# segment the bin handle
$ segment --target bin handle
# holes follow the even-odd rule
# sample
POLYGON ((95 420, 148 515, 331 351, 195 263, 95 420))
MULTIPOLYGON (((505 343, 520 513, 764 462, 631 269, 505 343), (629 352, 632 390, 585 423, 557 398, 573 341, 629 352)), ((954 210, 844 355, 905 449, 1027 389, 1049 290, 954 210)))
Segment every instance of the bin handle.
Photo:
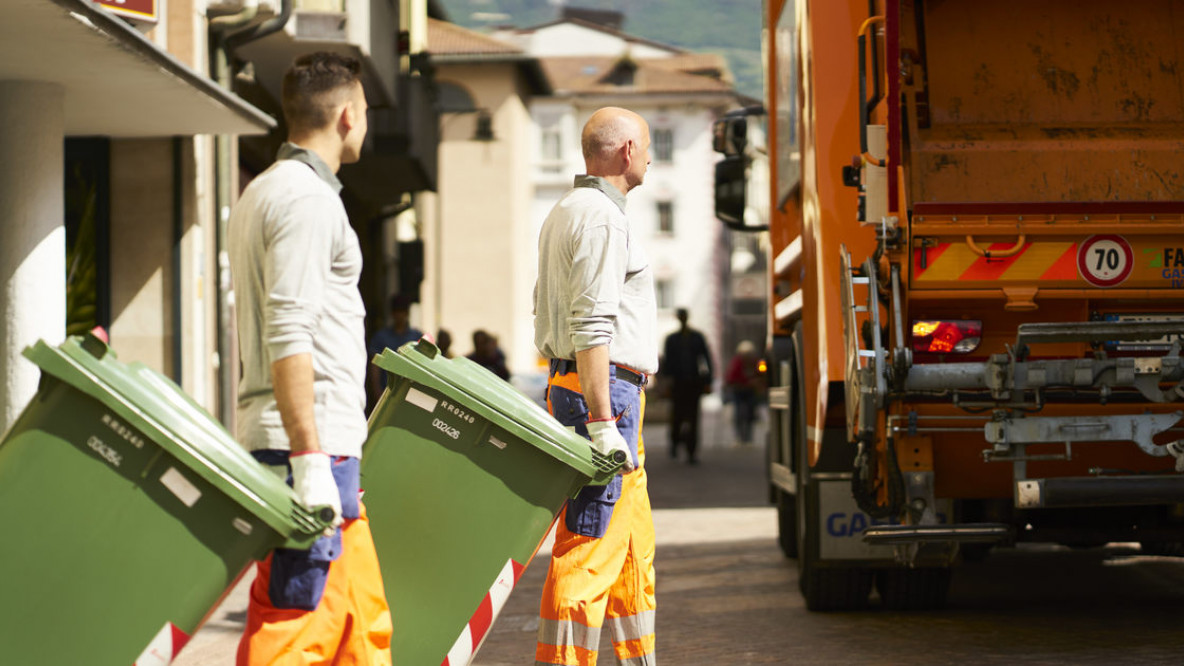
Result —
POLYGON ((439 348, 435 345, 433 341, 426 336, 423 336, 415 345, 416 350, 428 358, 433 359, 439 354, 439 348))
POLYGON ((1026 240, 1026 234, 1020 233, 1016 242, 1012 247, 1005 249, 996 251, 986 250, 977 245, 971 235, 966 236, 966 242, 972 252, 981 257, 989 259, 994 258, 1003 258, 1012 256, 1016 254, 1025 246, 1026 240))
POLYGON ((334 511, 331 506, 325 505, 309 509, 293 497, 291 517, 296 521, 296 531, 290 535, 281 547, 306 550, 310 547, 313 538, 323 536, 326 530, 333 526, 334 511))

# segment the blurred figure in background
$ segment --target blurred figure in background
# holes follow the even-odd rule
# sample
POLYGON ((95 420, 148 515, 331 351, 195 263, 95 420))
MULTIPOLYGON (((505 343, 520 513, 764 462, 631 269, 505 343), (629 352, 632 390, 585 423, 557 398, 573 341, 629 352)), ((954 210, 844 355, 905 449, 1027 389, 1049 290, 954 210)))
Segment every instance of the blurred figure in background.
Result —
POLYGON ((698 464, 697 451, 699 442, 700 396, 710 393, 714 374, 712 362, 705 338, 700 332, 688 326, 689 312, 684 307, 675 311, 681 327, 665 339, 664 351, 661 372, 666 378, 671 392, 670 439, 670 457, 677 457, 679 445, 685 443, 689 464, 698 464))
POLYGON ((745 340, 739 343, 735 356, 731 360, 725 379, 733 405, 733 422, 737 444, 751 444, 753 425, 756 415, 756 407, 764 392, 764 378, 759 368, 760 360, 755 346, 751 341, 745 340))
POLYGON ((368 405, 373 406, 386 387, 387 375, 376 366, 369 362, 374 356, 382 353, 385 348, 394 350, 408 342, 419 340, 423 333, 410 325, 410 309, 412 301, 408 296, 396 294, 389 300, 390 324, 377 332, 371 339, 367 348, 368 356, 367 374, 368 405))
POLYGON ((437 347, 445 358, 452 358, 453 356, 451 351, 452 337, 448 330, 441 328, 437 331, 436 342, 437 347))
POLYGON ((498 338, 479 328, 473 334, 473 351, 466 358, 475 362, 489 370, 502 379, 509 382, 510 374, 506 366, 505 357, 498 345, 498 338))

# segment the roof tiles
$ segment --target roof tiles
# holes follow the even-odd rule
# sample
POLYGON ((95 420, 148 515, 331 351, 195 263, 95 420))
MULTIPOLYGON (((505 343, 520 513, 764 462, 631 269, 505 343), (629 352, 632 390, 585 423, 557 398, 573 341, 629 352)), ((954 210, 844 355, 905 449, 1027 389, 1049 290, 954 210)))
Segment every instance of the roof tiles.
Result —
POLYGON ((572 56, 539 58, 543 68, 556 94, 587 94, 625 93, 632 94, 677 93, 728 93, 732 91, 726 67, 718 57, 708 54, 708 58, 698 57, 686 58, 680 57, 635 59, 606 57, 572 56), (718 76, 702 74, 708 70, 715 72, 718 76), (632 69, 632 77, 628 75, 627 69, 632 69))
POLYGON ((525 55, 520 48, 455 24, 429 18, 428 23, 428 52, 437 55, 525 55))

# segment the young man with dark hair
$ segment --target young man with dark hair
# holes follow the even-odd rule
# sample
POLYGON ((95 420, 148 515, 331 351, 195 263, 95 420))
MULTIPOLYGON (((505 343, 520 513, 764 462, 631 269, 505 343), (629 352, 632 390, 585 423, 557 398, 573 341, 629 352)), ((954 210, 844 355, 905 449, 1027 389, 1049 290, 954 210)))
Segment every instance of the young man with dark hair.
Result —
POLYGON ((277 549, 260 563, 250 595, 246 629, 238 651, 238 665, 329 663, 390 665, 391 621, 371 535, 359 497, 359 460, 366 435, 364 308, 358 288, 363 256, 339 195, 342 186, 335 175, 342 164, 358 161, 367 129, 366 106, 357 60, 330 53, 315 53, 299 58, 284 77, 282 98, 289 139, 279 150, 277 162, 250 183, 230 217, 228 246, 236 293, 238 334, 242 373, 238 403, 238 439, 258 460, 288 478, 302 504, 310 508, 332 506, 335 522, 309 551, 277 549))

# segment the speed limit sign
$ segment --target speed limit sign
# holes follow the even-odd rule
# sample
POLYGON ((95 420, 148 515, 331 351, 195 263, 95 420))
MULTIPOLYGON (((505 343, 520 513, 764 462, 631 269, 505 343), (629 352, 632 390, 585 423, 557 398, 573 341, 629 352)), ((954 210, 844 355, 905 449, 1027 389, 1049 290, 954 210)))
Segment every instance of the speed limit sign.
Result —
POLYGON ((1094 235, 1079 245, 1077 255, 1077 265, 1079 273, 1084 280, 1097 287, 1112 287, 1124 282, 1133 270, 1133 252, 1130 245, 1123 237, 1116 235, 1094 235))

